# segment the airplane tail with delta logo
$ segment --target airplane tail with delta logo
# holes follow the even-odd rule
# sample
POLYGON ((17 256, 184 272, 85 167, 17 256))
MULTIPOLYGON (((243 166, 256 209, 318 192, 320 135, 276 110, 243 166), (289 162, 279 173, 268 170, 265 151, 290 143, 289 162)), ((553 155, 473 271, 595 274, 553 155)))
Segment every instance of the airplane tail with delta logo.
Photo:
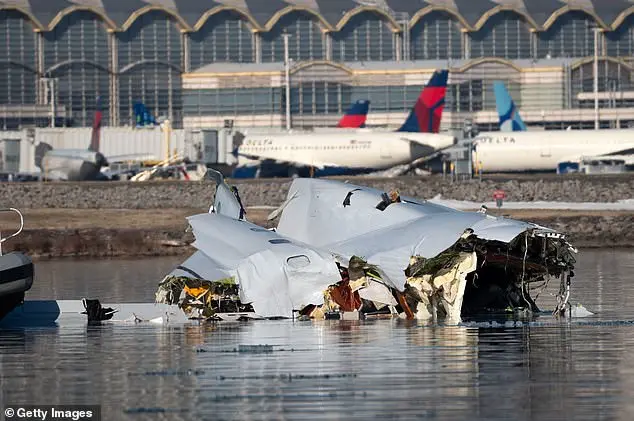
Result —
POLYGON ((508 92, 503 82, 499 81, 494 81, 493 85, 497 111, 499 116, 499 123, 500 131, 505 132, 526 131, 527 129, 512 98, 508 92))
POLYGON ((448 70, 440 70, 434 72, 430 80, 423 90, 403 125, 399 128, 399 132, 439 133, 442 114, 444 108, 446 91, 448 78, 448 70))
POLYGON ((337 126, 339 128, 364 128, 366 121, 369 108, 370 100, 358 100, 351 105, 340 120, 337 126))

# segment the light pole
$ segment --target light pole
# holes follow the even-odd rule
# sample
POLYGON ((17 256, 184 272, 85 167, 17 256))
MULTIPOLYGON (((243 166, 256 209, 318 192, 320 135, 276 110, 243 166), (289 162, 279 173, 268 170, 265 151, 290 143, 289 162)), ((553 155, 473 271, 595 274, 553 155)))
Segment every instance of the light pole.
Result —
MULTIPOLYGON (((56 107, 55 99, 57 78, 43 78, 41 79, 45 86, 47 93, 51 92, 50 93, 51 118, 51 127, 53 128, 55 127, 56 107)), ((47 98, 48 101, 48 95, 47 96, 46 94, 47 98)))
POLYGON ((599 34, 601 29, 597 27, 593 27, 594 37, 594 51, 593 74, 594 108, 595 124, 595 129, 598 130, 599 128, 599 109, 598 86, 598 58, 599 34))
POLYGON ((286 124, 286 129, 290 131, 291 129, 291 124, 290 101, 290 71, 289 48, 289 36, 291 35, 285 32, 282 34, 284 41, 284 56, 285 78, 285 86, 286 124))

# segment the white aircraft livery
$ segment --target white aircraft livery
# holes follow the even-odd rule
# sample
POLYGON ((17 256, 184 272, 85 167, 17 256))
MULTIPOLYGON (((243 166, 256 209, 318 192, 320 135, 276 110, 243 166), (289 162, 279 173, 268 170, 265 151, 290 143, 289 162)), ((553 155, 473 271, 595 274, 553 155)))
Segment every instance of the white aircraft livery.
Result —
POLYGON ((624 160, 626 165, 634 165, 634 129, 601 129, 599 130, 559 130, 504 132, 484 132, 475 137, 473 159, 474 165, 479 165, 482 172, 554 171, 567 164, 576 164, 588 159, 602 159, 619 158, 624 160))
POLYGON ((313 170, 313 176, 356 174, 385 169, 414 161, 455 144, 455 136, 438 134, 443 107, 448 75, 448 70, 441 70, 434 73, 401 128, 394 132, 381 132, 368 129, 348 130, 331 133, 256 135, 245 137, 234 153, 238 158, 238 165, 232 176, 236 178, 257 176, 255 166, 248 167, 244 166, 244 159, 257 161, 260 170, 268 164, 282 166, 288 172, 283 175, 290 176, 299 174, 299 170, 313 170))

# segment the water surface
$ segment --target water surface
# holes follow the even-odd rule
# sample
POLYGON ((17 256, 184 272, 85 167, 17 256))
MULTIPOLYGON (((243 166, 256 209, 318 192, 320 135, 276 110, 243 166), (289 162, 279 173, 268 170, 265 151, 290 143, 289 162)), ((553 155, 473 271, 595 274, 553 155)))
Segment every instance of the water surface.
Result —
MULTIPOLYGON (((0 331, 0 403, 65 404, 102 404, 104 420, 217 420, 272 419, 322 420, 326 419, 549 420, 634 420, 634 317, 634 282, 634 251, 581 251, 573 285, 573 302, 581 302, 597 315, 578 321, 511 327, 442 327, 401 320, 298 322, 286 321, 265 321, 165 327, 116 325, 0 331), (272 344, 272 352, 238 352, 241 345, 272 344)), ((28 298, 76 299, 89 296, 104 301, 153 301, 157 282, 182 258, 163 258, 138 261, 39 262, 37 266, 37 280, 28 298)))

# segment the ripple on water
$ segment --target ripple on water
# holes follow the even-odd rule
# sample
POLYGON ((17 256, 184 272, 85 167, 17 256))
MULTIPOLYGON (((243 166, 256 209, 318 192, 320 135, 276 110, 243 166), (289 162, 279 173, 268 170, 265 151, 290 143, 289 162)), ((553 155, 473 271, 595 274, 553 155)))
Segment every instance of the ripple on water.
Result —
MULTIPOLYGON (((556 321, 546 315, 533 321, 467 322, 459 326, 431 326, 400 320, 296 322, 286 321, 260 321, 198 326, 101 326, 0 331, 1 403, 80 404, 103 404, 105 419, 138 420, 153 419, 212 419, 216 420, 267 419, 325 420, 330 419, 418 418, 451 420, 634 419, 634 328, 633 284, 634 253, 625 251, 582 251, 574 281, 573 302, 580 302, 596 315, 570 321, 556 321)), ((133 301, 153 299, 155 280, 178 262, 167 259, 138 263, 92 262, 83 269, 49 262, 38 266, 37 294, 53 293, 55 298, 109 295, 103 301, 133 301)))

